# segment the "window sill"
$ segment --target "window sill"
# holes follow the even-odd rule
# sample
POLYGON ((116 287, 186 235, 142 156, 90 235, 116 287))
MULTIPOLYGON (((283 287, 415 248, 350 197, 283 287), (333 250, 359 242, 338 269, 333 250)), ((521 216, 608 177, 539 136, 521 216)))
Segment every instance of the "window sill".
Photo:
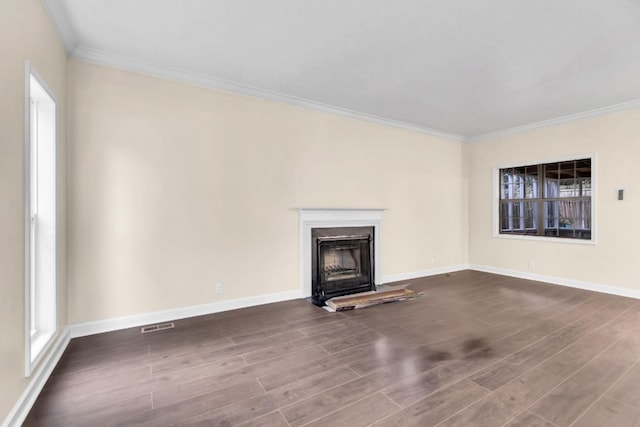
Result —
POLYGON ((30 367, 29 372, 33 372, 40 361, 46 353, 46 352, 53 342, 55 335, 55 330, 50 330, 48 331, 38 331, 31 335, 30 350, 30 367))
POLYGON ((517 240, 523 240, 544 242, 551 243, 571 244, 584 245, 590 245, 595 246, 597 243, 594 237, 590 239, 583 239, 563 238, 544 236, 527 235, 507 234, 494 233, 493 237, 498 239, 517 240))

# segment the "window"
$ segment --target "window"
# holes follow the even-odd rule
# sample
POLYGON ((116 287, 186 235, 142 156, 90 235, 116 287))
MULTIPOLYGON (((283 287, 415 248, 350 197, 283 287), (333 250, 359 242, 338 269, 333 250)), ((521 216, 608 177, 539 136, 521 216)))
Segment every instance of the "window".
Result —
POLYGON ((592 234, 592 158, 581 159, 499 169, 499 234, 544 236, 562 238, 591 240, 592 234))
POLYGON ((26 103, 26 181, 27 224, 26 229, 27 256, 26 275, 26 375, 30 374, 53 340, 57 328, 56 311, 56 281, 57 273, 56 250, 56 103, 51 93, 29 64, 27 64, 26 103))

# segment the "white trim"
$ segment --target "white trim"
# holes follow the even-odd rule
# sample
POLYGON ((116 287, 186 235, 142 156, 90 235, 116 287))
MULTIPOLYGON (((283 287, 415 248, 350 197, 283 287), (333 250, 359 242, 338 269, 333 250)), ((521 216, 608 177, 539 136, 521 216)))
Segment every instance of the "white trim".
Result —
POLYGON ((31 90, 30 79, 32 68, 29 62, 25 60, 25 86, 24 90, 25 94, 24 107, 24 156, 24 214, 24 278, 25 282, 24 303, 25 314, 24 321, 24 336, 25 340, 24 353, 24 371, 27 378, 31 373, 31 320, 30 301, 31 295, 30 291, 31 277, 31 209, 31 193, 30 189, 31 171, 31 104, 31 90))
MULTIPOLYGON (((238 309, 301 298, 301 292, 297 290, 220 302, 129 316, 108 319, 71 325, 65 333, 73 338, 158 323, 238 309)), ((468 270, 472 270, 566 286, 587 290, 640 299, 640 290, 633 290, 605 285, 560 278, 473 264, 461 264, 414 272, 400 273, 383 276, 381 283, 388 283, 468 270)))
POLYGON ((526 132, 539 129, 599 116, 617 112, 640 108, 640 100, 632 100, 625 102, 585 111, 556 118, 545 120, 524 125, 472 136, 464 138, 464 142, 477 142, 526 132))
POLYGON ((71 51, 70 57, 98 64, 181 82, 230 92, 283 103, 389 126, 465 143, 477 142, 526 132, 538 129, 581 120, 611 113, 640 108, 640 100, 634 100, 560 117, 477 135, 466 136, 382 117, 372 115, 289 95, 234 82, 158 64, 134 58, 117 55, 109 52, 78 46, 71 51))
POLYGON ((133 58, 121 56, 105 51, 78 46, 78 40, 62 2, 54 0, 41 0, 69 56, 86 61, 178 81, 232 92, 285 103, 344 116, 458 141, 470 143, 503 137, 561 124, 621 111, 640 108, 640 100, 633 100, 559 117, 490 132, 468 136, 461 135, 390 119, 371 115, 313 101, 273 92, 241 84, 133 58))
POLYGON ((366 121, 456 141, 463 141, 463 136, 409 123, 372 115, 285 94, 271 91, 239 83, 171 67, 134 58, 117 55, 112 53, 80 46, 71 51, 70 57, 97 64, 190 84, 278 102, 360 120, 366 121))
POLYGON ((468 264, 458 264, 460 265, 455 265, 430 269, 413 272, 400 273, 387 275, 383 276, 382 283, 385 284, 401 281, 410 280, 418 278, 427 277, 442 274, 457 272, 466 270, 470 269, 468 264))
POLYGON ((241 84, 133 58, 121 56, 105 51, 79 46, 77 38, 62 2, 53 0, 41 0, 58 34, 69 57, 80 59, 99 64, 192 84, 203 86, 285 103, 399 128, 457 141, 472 143, 521 133, 621 111, 640 108, 640 100, 633 100, 554 118, 476 135, 466 136, 367 114, 313 101, 273 92, 241 84))
POLYGON ((121 56, 109 52, 78 46, 71 52, 70 57, 98 64, 191 84, 269 100, 352 118, 394 127, 460 142, 472 143, 516 134, 599 116, 611 113, 640 108, 640 100, 634 100, 578 113, 473 136, 465 136, 413 124, 372 115, 314 101, 262 89, 197 73, 187 71, 129 57, 121 56))
POLYGON ((27 386, 22 394, 11 410, 2 424, 2 427, 19 426, 23 423, 36 400, 68 345, 70 341, 70 331, 67 327, 54 343, 52 348, 45 357, 37 370, 33 373, 27 386))
POLYGON ((573 238, 567 238, 548 236, 527 235, 519 234, 494 234, 493 238, 508 240, 517 240, 536 241, 550 243, 568 244, 581 245, 589 245, 594 246, 598 243, 593 239, 594 235, 593 229, 592 231, 592 240, 573 238))
POLYGON ((518 271, 474 264, 470 264, 468 269, 489 273, 518 278, 542 282, 557 285, 581 289, 591 291, 638 299, 640 299, 640 290, 623 288, 607 285, 588 282, 571 279, 561 278, 518 271))
POLYGON ((73 338, 152 324, 187 318, 254 306, 301 298, 299 291, 289 291, 278 293, 261 295, 257 296, 193 306, 178 308, 155 312, 134 315, 76 324, 70 326, 71 336, 73 338))
POLYGON ((382 214, 385 209, 314 208, 299 208, 299 254, 300 276, 300 292, 303 298, 312 296, 312 292, 311 237, 311 228, 350 227, 370 226, 374 228, 374 284, 382 284, 381 257, 381 226, 382 214))
POLYGON ((77 45, 77 40, 75 32, 69 21, 67 12, 63 6, 61 1, 47 0, 42 0, 43 5, 49 16, 51 22, 60 37, 63 46, 68 56, 76 47, 77 45))

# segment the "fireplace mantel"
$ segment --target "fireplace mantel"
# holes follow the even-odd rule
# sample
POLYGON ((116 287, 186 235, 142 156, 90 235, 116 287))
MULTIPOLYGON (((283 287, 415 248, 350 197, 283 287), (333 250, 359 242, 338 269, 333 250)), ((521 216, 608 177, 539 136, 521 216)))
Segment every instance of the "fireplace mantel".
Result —
POLYGON ((360 209, 338 208, 299 208, 300 234, 299 240, 301 296, 305 298, 312 296, 311 263, 311 228, 349 227, 358 226, 374 226, 374 264, 375 284, 381 285, 382 275, 380 257, 381 242, 380 237, 382 214, 387 209, 360 209))

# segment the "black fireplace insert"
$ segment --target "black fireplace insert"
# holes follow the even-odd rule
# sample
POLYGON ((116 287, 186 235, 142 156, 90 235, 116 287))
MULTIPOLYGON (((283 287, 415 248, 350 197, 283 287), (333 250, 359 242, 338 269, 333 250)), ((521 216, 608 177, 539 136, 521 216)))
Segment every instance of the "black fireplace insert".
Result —
POLYGON ((317 305, 324 305, 325 301, 333 297, 374 290, 374 227, 337 227, 335 228, 312 228, 312 302, 317 305))

